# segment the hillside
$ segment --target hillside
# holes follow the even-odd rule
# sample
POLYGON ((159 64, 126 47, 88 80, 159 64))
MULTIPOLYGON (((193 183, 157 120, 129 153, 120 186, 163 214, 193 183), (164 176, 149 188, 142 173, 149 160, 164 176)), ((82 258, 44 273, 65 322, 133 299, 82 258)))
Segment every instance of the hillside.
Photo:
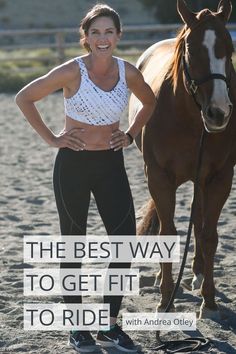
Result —
MULTIPOLYGON (((91 0, 41 0, 0 0, 0 29, 40 28, 71 27, 77 27, 81 19, 90 7, 99 1, 91 0)), ((137 0, 108 0, 104 2, 113 7, 118 11, 121 17, 123 24, 136 24, 153 23, 155 20, 151 13, 148 13, 146 9, 143 8, 141 3, 137 0)))

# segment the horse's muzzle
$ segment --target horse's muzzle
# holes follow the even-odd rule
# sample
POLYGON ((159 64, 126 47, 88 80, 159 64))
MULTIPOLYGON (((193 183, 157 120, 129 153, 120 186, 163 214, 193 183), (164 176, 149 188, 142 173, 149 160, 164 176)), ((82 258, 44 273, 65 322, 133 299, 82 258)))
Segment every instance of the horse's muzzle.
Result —
POLYGON ((203 111, 201 111, 204 125, 207 132, 212 133, 216 133, 221 132, 225 130, 227 126, 233 110, 233 105, 229 103, 229 112, 226 116, 225 114, 221 109, 210 105, 203 111))

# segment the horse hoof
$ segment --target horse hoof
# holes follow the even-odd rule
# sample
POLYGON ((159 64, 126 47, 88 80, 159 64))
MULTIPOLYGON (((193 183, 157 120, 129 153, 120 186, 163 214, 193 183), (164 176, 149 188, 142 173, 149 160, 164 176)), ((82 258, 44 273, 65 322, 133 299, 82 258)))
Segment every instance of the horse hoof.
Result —
POLYGON ((192 290, 196 290, 201 288, 201 286, 204 276, 203 278, 203 274, 200 273, 196 275, 195 273, 192 281, 192 290))
POLYGON ((221 319, 221 317, 219 309, 214 310, 207 308, 203 303, 200 308, 199 320, 200 319, 210 319, 216 321, 220 321, 221 319))

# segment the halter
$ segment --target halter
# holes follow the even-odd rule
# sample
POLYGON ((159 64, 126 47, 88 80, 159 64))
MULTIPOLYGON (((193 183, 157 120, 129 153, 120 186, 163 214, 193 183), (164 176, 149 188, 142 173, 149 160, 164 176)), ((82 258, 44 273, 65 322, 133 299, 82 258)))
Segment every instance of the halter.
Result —
POLYGON ((197 80, 192 78, 189 72, 187 64, 185 58, 185 53, 183 53, 182 58, 182 63, 183 69, 187 82, 188 82, 190 91, 192 95, 195 95, 200 85, 212 80, 217 79, 223 80, 226 84, 229 91, 230 79, 229 77, 229 79, 225 76, 221 74, 217 73, 214 73, 210 74, 204 78, 202 79, 197 80))
MULTIPOLYGON (((222 74, 216 73, 209 74, 209 75, 202 79, 197 80, 192 78, 189 72, 189 69, 185 59, 185 44, 182 56, 182 63, 183 71, 185 75, 187 82, 188 82, 190 91, 196 102, 195 95, 200 85, 212 80, 217 79, 223 80, 226 84, 229 91, 231 76, 228 78, 222 74)), ((189 28, 192 31, 199 27, 203 22, 207 22, 210 20, 208 19, 214 20, 214 17, 212 18, 211 14, 209 14, 199 21, 194 22, 189 28)))

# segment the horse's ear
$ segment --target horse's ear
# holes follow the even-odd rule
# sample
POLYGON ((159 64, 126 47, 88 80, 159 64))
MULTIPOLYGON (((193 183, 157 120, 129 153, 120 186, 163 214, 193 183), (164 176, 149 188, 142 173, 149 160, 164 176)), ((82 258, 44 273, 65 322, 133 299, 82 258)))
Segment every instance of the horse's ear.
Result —
POLYGON ((219 16, 220 16, 225 23, 229 20, 232 10, 232 4, 230 0, 220 0, 217 11, 219 16))
POLYGON ((188 25, 190 27, 192 23, 196 20, 196 17, 194 13, 190 11, 190 10, 187 6, 184 0, 177 0, 177 8, 178 12, 182 19, 184 23, 188 25))

